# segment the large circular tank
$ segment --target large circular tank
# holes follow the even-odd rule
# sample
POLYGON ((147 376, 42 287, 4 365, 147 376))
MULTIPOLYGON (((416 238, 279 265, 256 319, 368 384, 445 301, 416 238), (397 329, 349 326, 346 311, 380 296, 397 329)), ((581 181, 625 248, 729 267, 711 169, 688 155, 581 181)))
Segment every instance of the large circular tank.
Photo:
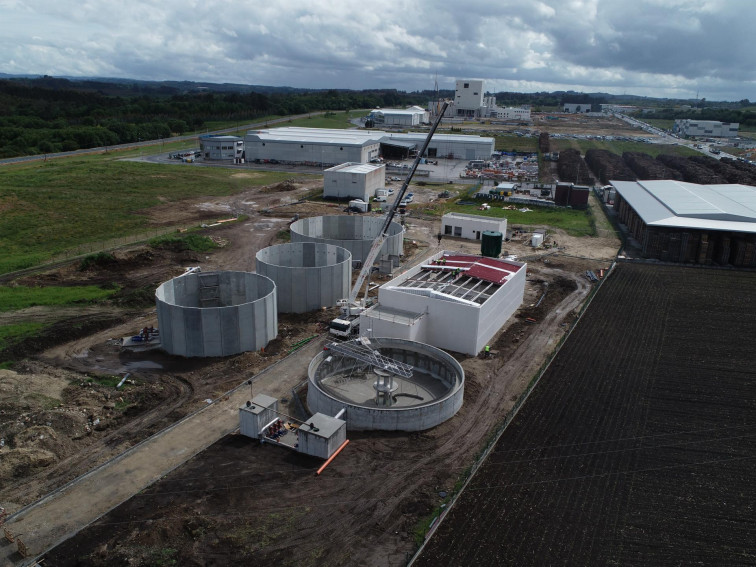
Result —
POLYGON ((294 242, 261 249, 256 256, 256 272, 271 279, 276 285, 278 313, 302 313, 336 305, 338 300, 349 296, 352 265, 351 254, 347 249, 330 244, 311 242, 294 242))
POLYGON ((259 274, 235 271, 191 273, 177 277, 160 285, 156 291, 157 314, 162 348, 169 353, 189 357, 201 357, 224 356, 261 349, 277 336, 276 288, 272 280, 259 274))
POLYGON ((311 361, 308 371, 309 382, 307 400, 310 411, 334 415, 346 407, 347 428, 355 430, 388 430, 419 431, 431 428, 453 417, 463 404, 464 371, 458 362, 450 355, 436 347, 404 339, 386 338, 371 338, 368 351, 359 343, 360 339, 343 343, 336 343, 320 353, 311 361), (411 367, 411 376, 402 376, 385 369, 397 362, 411 367), (381 358, 369 355, 371 351, 389 360, 387 364, 374 364, 381 358), (357 358, 343 353, 344 348, 358 353, 357 358))
MULTIPOLYGON (((351 251, 353 262, 363 262, 367 256, 372 244, 381 231, 384 221, 384 217, 379 217, 356 215, 336 215, 304 218, 295 222, 290 226, 292 242, 319 242, 343 247, 351 251)), ((399 256, 403 255, 403 227, 399 224, 392 221, 381 254, 386 255, 399 256)))

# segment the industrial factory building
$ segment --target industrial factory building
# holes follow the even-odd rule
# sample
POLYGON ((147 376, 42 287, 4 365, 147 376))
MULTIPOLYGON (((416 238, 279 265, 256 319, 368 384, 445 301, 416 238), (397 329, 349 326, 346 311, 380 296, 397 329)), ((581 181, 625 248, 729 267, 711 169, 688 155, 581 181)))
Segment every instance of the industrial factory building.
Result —
MULTIPOLYGON (((562 104, 564 113, 576 114, 583 113, 588 113, 592 112, 593 106, 591 102, 585 102, 581 103, 566 103, 562 104)), ((598 105, 597 112, 600 111, 600 105, 598 105)))
POLYGON ((385 165, 368 163, 344 163, 324 171, 324 189, 323 194, 325 198, 348 199, 360 199, 368 203, 377 189, 385 188, 385 165))
POLYGON ((739 123, 732 123, 715 121, 684 119, 676 119, 673 128, 673 132, 684 137, 704 137, 723 138, 738 137, 739 123))
POLYGON ((350 162, 366 163, 380 155, 380 141, 381 133, 356 130, 349 130, 289 127, 283 127, 266 130, 249 131, 245 137, 245 152, 247 161, 261 160, 266 161, 274 160, 286 163, 296 163, 334 165, 350 162))
POLYGON ((507 219, 503 217, 499 218, 491 217, 486 217, 462 213, 453 212, 443 215, 441 231, 443 235, 475 240, 480 240, 483 232, 488 231, 497 232, 505 236, 507 228, 507 219))
POLYGON ((361 332, 369 336, 402 338, 432 345, 439 348, 475 356, 522 304, 526 275, 526 263, 448 252, 439 252, 424 264, 418 265, 383 285, 379 290, 378 304, 362 313, 360 321, 361 332))
POLYGON ((702 185, 671 180, 630 182, 612 180, 616 193, 614 208, 622 224, 626 225, 629 233, 638 243, 644 257, 666 261, 708 265, 712 264, 751 267, 756 266, 756 187, 732 184, 714 185, 702 185))
MULTIPOLYGON (((425 140, 427 133, 393 133, 376 130, 346 130, 291 127, 249 131, 245 138, 246 159, 250 161, 259 160, 298 164, 312 164, 332 166, 348 162, 367 163, 374 159, 400 149, 405 153, 420 150, 425 140)), ((428 145, 427 157, 444 157, 456 159, 489 159, 495 148, 495 138, 466 135, 435 134, 428 145)))
POLYGON ((236 136, 226 135, 207 135, 199 137, 201 155, 204 159, 213 160, 239 160, 243 157, 244 151, 244 142, 242 138, 236 136))
POLYGON ((409 127, 418 126, 429 122, 428 112, 424 109, 416 106, 405 109, 376 109, 370 112, 367 118, 373 121, 376 126, 390 126, 409 127))

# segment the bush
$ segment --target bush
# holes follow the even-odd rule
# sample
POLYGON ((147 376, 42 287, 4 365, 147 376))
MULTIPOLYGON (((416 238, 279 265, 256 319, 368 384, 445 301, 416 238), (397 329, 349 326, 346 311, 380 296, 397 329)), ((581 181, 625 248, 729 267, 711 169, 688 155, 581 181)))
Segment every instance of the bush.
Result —
POLYGON ((87 256, 82 260, 79 266, 79 271, 85 271, 93 266, 101 267, 118 263, 112 253, 101 252, 96 254, 87 256))

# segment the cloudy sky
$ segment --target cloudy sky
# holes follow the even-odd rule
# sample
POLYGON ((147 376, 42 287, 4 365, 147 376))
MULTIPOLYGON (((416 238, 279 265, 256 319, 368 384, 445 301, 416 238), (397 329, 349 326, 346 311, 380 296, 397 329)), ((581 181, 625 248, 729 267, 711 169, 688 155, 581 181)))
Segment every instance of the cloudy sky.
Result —
POLYGON ((756 0, 382 0, 378 3, 350 0, 126 0, 0 0, 0 73, 114 77, 154 80, 184 80, 320 88, 396 88, 402 90, 432 89, 437 74, 440 88, 453 89, 456 78, 485 78, 487 91, 575 90, 687 98, 704 97, 710 100, 756 100, 756 0))

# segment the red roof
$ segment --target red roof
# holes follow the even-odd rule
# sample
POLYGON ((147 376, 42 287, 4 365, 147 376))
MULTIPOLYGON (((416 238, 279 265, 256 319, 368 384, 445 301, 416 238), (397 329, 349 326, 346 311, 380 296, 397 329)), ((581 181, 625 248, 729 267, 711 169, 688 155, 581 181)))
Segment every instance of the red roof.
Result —
POLYGON ((510 275, 519 271, 522 267, 502 260, 494 258, 460 255, 445 256, 446 266, 458 267, 466 269, 466 275, 501 285, 505 282, 510 275))

